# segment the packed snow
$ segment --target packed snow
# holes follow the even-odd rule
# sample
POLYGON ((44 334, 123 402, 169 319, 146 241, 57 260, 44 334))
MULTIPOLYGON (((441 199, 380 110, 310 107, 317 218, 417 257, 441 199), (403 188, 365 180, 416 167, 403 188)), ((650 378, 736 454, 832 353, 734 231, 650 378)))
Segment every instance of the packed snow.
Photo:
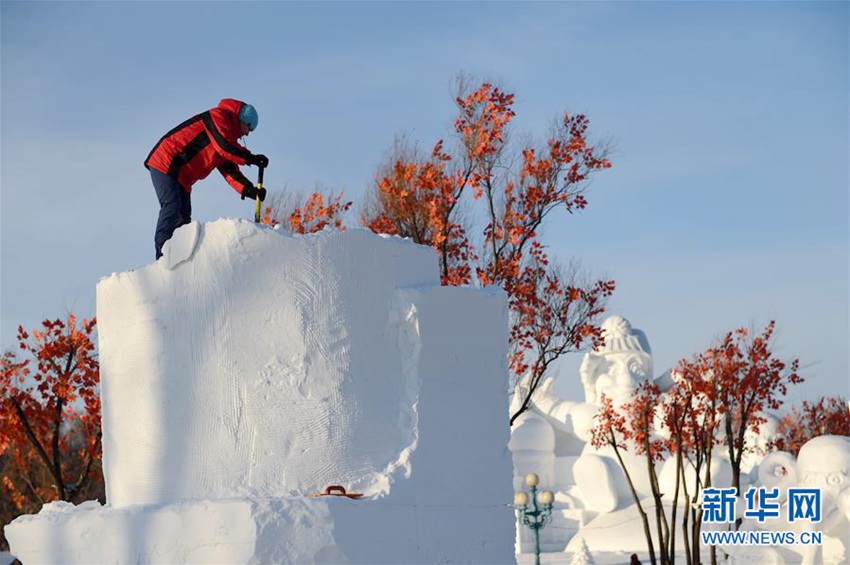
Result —
POLYGON ((228 219, 182 226, 166 246, 161 261, 101 279, 97 287, 107 505, 50 503, 37 515, 21 517, 5 529, 14 554, 26 562, 435 562, 442 561, 505 562, 513 559, 514 531, 507 409, 507 315, 505 295, 501 291, 440 287, 434 250, 363 230, 329 231, 309 236, 293 236, 246 221, 228 219), (363 498, 310 497, 336 484, 363 498))

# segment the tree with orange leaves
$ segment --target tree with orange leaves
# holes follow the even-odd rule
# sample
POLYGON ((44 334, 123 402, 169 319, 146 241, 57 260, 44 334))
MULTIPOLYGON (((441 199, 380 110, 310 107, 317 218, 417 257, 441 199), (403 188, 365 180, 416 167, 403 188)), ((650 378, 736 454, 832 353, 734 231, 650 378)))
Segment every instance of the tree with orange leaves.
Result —
MULTIPOLYGON (((772 340, 776 323, 772 321, 759 334, 743 328, 727 333, 718 344, 688 360, 682 359, 674 370, 674 385, 663 394, 655 385, 645 381, 635 392, 631 400, 616 408, 607 398, 601 404, 592 434, 592 445, 612 447, 631 488, 632 494, 642 518, 652 563, 656 563, 656 543, 661 564, 671 562, 675 554, 675 534, 680 488, 684 496, 685 512, 681 524, 688 564, 700 563, 700 535, 703 517, 699 502, 702 490, 711 487, 712 456, 718 448, 724 451, 732 468, 732 484, 740 493, 741 458, 755 448, 754 441, 765 421, 763 411, 779 409, 789 387, 804 380, 797 374, 798 360, 784 361, 774 354, 772 340), (656 536, 654 541, 649 528, 649 520, 621 454, 624 449, 645 457, 649 482, 655 504, 656 536), (662 504, 662 495, 654 462, 675 455, 676 477, 669 521, 662 504), (695 478, 688 478, 688 470, 692 471, 695 478)), ((717 562, 716 547, 710 549, 712 563, 717 562)))
POLYGON ((24 359, 11 352, 5 353, 0 361, 0 457, 4 464, 1 491, 16 514, 37 511, 43 503, 55 500, 75 502, 102 496, 102 476, 99 469, 101 452, 101 421, 99 384, 99 366, 92 338, 97 320, 83 320, 80 325, 72 313, 67 319, 44 320, 40 328, 28 333, 20 326, 18 330, 18 345, 24 359))
POLYGON ((384 163, 379 170, 374 189, 361 217, 362 224, 375 232, 402 236, 416 243, 434 247, 438 254, 441 282, 445 285, 466 285, 472 281, 471 264, 477 257, 467 237, 467 228, 458 217, 460 199, 474 174, 470 166, 463 171, 448 171, 448 163, 453 159, 442 151, 442 142, 438 142, 428 159, 423 158, 417 148, 412 148, 402 140, 397 140, 389 163, 384 163))
POLYGON ((602 147, 593 145, 587 140, 588 120, 584 115, 564 114, 544 148, 525 147, 520 151, 518 167, 510 166, 514 158, 507 146, 507 127, 515 115, 512 108, 514 96, 487 82, 474 89, 461 79, 456 100, 458 112, 454 127, 459 145, 451 155, 440 139, 427 157, 403 142, 397 142, 387 161, 379 168, 370 202, 364 210, 361 222, 373 231, 403 236, 434 248, 438 256, 442 285, 496 285, 507 291, 511 315, 510 369, 522 395, 510 423, 528 408, 530 399, 552 362, 565 353, 601 343, 601 333, 595 322, 614 289, 614 281, 581 282, 575 270, 567 273, 551 264, 538 233, 545 219, 557 208, 571 213, 586 208, 586 181, 595 173, 611 167, 602 147), (467 202, 482 202, 485 221, 479 246, 469 239, 470 228, 461 210, 465 197, 467 202))
POLYGON ((777 429, 777 438, 773 445, 777 449, 791 452, 796 456, 803 445, 812 438, 823 435, 839 435, 850 436, 850 406, 845 398, 841 396, 822 396, 816 402, 804 401, 800 407, 792 407, 791 411, 782 418, 777 429))
MULTIPOLYGON (((745 327, 728 332, 718 344, 690 361, 682 360, 677 367, 677 387, 685 392, 680 395, 691 398, 690 407, 686 407, 682 424, 686 430, 682 444, 673 448, 690 453, 695 459, 696 476, 700 478, 701 466, 705 465, 706 482, 697 489, 711 487, 711 456, 715 445, 720 445, 726 455, 732 470, 732 486, 740 493, 743 456, 756 450, 754 439, 760 434, 761 426, 766 423, 765 412, 779 410, 790 386, 801 383, 804 379, 798 374, 799 359, 784 360, 775 355, 773 344, 775 321, 770 321, 759 334, 745 327)), ((702 510, 692 506, 691 549, 697 562, 702 510)), ((699 498, 695 492, 688 502, 693 503, 699 498)), ((716 561, 715 550, 712 546, 712 562, 716 561)), ((667 423, 676 428, 669 418, 667 423)))
POLYGON ((798 374, 799 360, 786 361, 774 356, 772 340, 776 324, 772 320, 761 333, 754 335, 749 329, 741 328, 727 334, 719 347, 715 348, 717 361, 711 368, 712 377, 717 383, 719 412, 722 416, 722 429, 725 446, 732 467, 733 487, 740 490, 741 465, 743 456, 755 448, 747 442, 748 432, 757 436, 766 420, 762 414, 768 410, 774 411, 780 408, 789 386, 803 382, 803 378, 798 374))
POLYGON ((292 233, 303 234, 319 232, 329 226, 341 230, 345 229, 342 222, 344 214, 352 205, 352 201, 343 201, 343 193, 334 194, 323 194, 318 188, 301 202, 290 193, 277 193, 273 195, 264 211, 261 221, 265 225, 275 226, 280 225, 292 233))
MULTIPOLYGON (((667 450, 676 457, 675 501, 682 492, 684 503, 684 513, 681 524, 686 556, 689 564, 699 564, 701 559, 701 550, 702 509, 699 503, 702 491, 712 486, 712 456, 716 447, 721 444, 721 381, 714 378, 724 358, 718 348, 710 348, 704 352, 694 355, 691 360, 681 359, 674 370, 675 384, 665 395, 663 410, 663 427, 668 431, 667 450), (688 469, 693 473, 692 483, 688 479, 688 469)), ((675 503, 671 510, 672 514, 671 523, 675 524, 678 509, 675 503)), ((712 545, 710 552, 712 563, 716 562, 716 548, 712 545)), ((675 554, 675 536, 671 536, 671 556, 675 554)))
POLYGON ((641 519, 651 563, 657 563, 655 547, 648 514, 641 501, 641 497, 636 490, 632 473, 623 458, 623 451, 631 451, 638 455, 645 456, 655 503, 656 532, 661 563, 665 564, 670 561, 669 549, 670 526, 666 519, 661 501, 661 495, 654 464, 665 454, 663 442, 653 436, 655 429, 656 407, 659 403, 660 389, 649 381, 644 381, 636 389, 630 401, 617 407, 604 392, 601 396, 599 409, 596 416, 597 424, 591 431, 591 445, 597 448, 607 447, 612 450, 624 474, 641 519))

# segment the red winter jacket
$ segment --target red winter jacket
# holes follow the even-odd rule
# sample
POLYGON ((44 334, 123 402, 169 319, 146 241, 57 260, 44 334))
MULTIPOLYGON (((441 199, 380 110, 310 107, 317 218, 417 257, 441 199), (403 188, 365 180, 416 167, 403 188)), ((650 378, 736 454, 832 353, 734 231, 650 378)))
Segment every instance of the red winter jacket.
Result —
POLYGON ((239 170, 238 165, 244 165, 251 153, 237 142, 242 133, 238 114, 244 103, 234 99, 223 99, 216 107, 193 117, 180 124, 162 137, 153 148, 144 163, 146 168, 155 169, 176 179, 185 192, 191 193, 193 183, 207 177, 213 168, 217 168, 231 186, 241 194, 245 187, 253 185, 239 170))

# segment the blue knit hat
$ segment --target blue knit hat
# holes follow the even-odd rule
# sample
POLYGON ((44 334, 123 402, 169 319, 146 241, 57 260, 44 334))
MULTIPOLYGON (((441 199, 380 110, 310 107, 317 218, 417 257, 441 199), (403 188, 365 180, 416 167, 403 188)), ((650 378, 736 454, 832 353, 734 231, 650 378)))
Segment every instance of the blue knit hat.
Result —
POLYGON ((258 116, 257 112, 253 106, 249 104, 244 104, 239 112, 239 120, 248 127, 249 131, 253 131, 257 128, 258 122, 258 116))

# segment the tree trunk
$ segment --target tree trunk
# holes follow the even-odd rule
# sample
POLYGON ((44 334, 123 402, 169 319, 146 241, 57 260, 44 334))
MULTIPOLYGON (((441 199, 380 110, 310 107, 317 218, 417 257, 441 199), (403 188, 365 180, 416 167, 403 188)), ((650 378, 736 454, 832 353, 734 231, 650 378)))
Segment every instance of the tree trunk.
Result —
POLYGON ((619 452, 614 435, 612 430, 609 444, 613 449, 627 480, 630 490, 635 501, 640 514, 647 543, 651 564, 656 565, 657 562, 647 513, 644 510, 640 502, 640 499, 637 493, 627 468, 619 452))

